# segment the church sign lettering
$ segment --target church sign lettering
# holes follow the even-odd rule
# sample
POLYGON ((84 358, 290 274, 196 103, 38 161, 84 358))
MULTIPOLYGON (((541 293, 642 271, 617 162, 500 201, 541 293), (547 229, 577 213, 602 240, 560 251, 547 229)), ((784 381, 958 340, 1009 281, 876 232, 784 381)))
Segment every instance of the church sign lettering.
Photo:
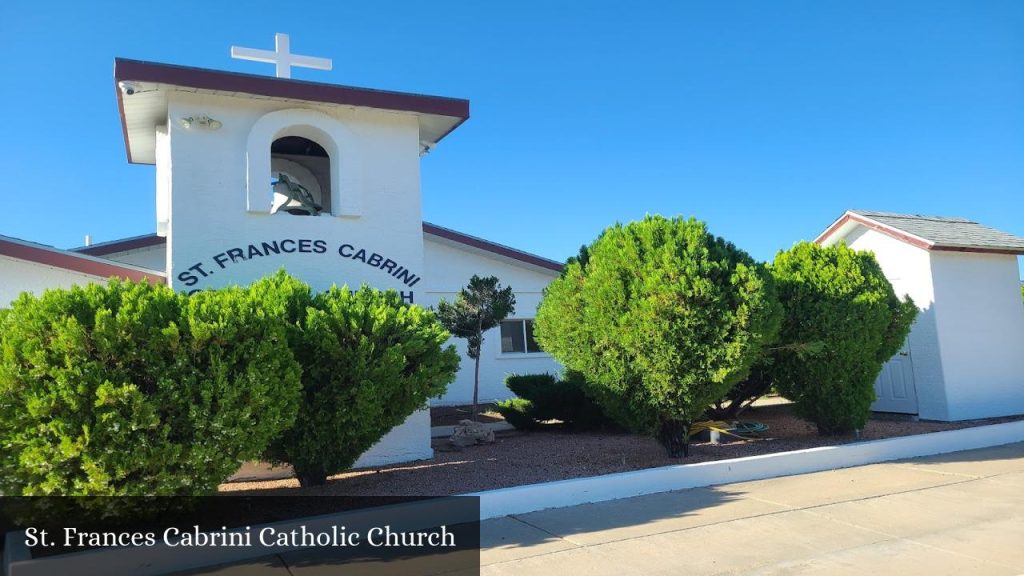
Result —
MULTIPOLYGON (((288 239, 255 242, 241 247, 234 247, 212 256, 206 261, 196 262, 177 275, 177 280, 187 287, 195 286, 203 279, 234 264, 274 255, 284 255, 302 253, 323 255, 328 253, 328 242, 321 239, 288 239)), ((383 255, 349 243, 341 243, 334 252, 339 257, 362 262, 368 266, 384 271, 410 288, 416 285, 422 279, 397 261, 383 255)), ((412 291, 401 293, 406 300, 411 301, 412 291)))

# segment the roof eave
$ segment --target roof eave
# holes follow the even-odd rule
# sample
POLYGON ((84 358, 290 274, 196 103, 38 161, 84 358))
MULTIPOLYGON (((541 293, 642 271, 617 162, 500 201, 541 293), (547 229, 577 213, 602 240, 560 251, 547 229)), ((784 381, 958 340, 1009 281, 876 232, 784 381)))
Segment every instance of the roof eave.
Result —
MULTIPOLYGON (((562 263, 533 254, 427 222, 422 222, 422 229, 425 234, 444 239, 454 243, 474 248, 478 250, 510 259, 552 272, 561 273, 564 267, 562 263)), ((129 250, 155 246, 166 243, 166 238, 152 234, 117 240, 87 247, 81 247, 72 249, 76 252, 98 255, 110 254, 129 250)))
POLYGON ((435 145, 469 118, 469 100, 345 86, 157 63, 120 58, 116 58, 114 74, 115 86, 125 148, 129 163, 153 164, 150 160, 138 159, 133 156, 123 91, 119 83, 127 81, 180 87, 190 89, 243 93, 285 100, 296 100, 320 104, 360 107, 427 116, 451 118, 451 126, 432 140, 435 145))
POLYGON ((166 244, 166 238, 155 234, 148 234, 138 236, 73 248, 69 251, 96 256, 103 256, 116 253, 146 248, 166 244))
POLYGON ((1024 247, 1000 246, 980 246, 942 245, 936 244, 931 249, 932 251, 953 252, 981 253, 986 254, 1012 255, 1017 256, 1024 255, 1024 247))
POLYGON ((936 245, 932 241, 912 234, 848 210, 815 239, 814 243, 825 245, 831 237, 835 236, 839 231, 851 224, 861 225, 895 239, 925 250, 931 250, 936 245))
POLYGON ((910 233, 900 229, 877 221, 867 216, 851 211, 847 211, 815 239, 815 244, 828 245, 833 237, 840 236, 844 230, 850 230, 858 224, 926 251, 983 253, 988 254, 1024 255, 1024 247, 1016 246, 996 246, 962 245, 936 242, 910 233))
POLYGON ((0 237, 0 255, 101 278, 117 277, 135 281, 144 281, 157 284, 166 283, 166 276, 159 272, 138 267, 105 260, 91 256, 78 253, 16 240, 10 238, 0 237))
POLYGON ((500 244, 426 222, 422 223, 424 233, 459 244, 531 265, 552 272, 561 273, 564 267, 562 263, 500 244))

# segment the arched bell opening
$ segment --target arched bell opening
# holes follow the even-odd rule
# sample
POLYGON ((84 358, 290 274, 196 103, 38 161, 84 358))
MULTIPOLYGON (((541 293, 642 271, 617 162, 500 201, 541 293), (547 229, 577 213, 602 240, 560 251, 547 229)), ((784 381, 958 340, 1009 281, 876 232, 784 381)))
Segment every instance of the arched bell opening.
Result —
POLYGON ((270 178, 274 197, 271 214, 282 212, 293 215, 318 215, 322 213, 331 214, 331 159, 323 146, 312 140, 298 136, 284 136, 273 141, 271 148, 271 171, 270 178))

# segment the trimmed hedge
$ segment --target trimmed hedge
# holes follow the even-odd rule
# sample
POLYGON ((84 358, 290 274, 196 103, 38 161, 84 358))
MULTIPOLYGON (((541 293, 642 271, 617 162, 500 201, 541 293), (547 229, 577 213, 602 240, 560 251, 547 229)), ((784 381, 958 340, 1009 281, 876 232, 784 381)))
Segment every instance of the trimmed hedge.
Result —
POLYGON ((510 375, 506 377, 505 384, 518 398, 498 403, 496 408, 510 424, 520 429, 535 429, 542 421, 557 420, 578 429, 589 429, 615 427, 614 422, 603 414, 601 408, 585 395, 583 378, 579 373, 567 371, 565 378, 560 381, 550 374, 510 375))
POLYGON ((506 422, 520 430, 534 430, 541 424, 532 416, 533 408, 533 404, 529 400, 521 398, 514 398, 498 402, 494 405, 506 422))
POLYGON ((556 377, 551 374, 545 373, 543 374, 530 374, 524 375, 510 374, 506 376, 504 385, 520 399, 528 401, 530 405, 529 414, 530 418, 541 421, 553 419, 558 419, 560 401, 556 399, 562 395, 555 391, 558 384, 556 377))
POLYGON ((842 244, 827 247, 804 241, 787 251, 780 251, 771 267, 785 312, 781 335, 783 342, 821 342, 824 346, 811 358, 804 358, 792 351, 782 350, 774 354, 773 362, 767 366, 769 375, 784 396, 794 401, 796 414, 816 424, 820 434, 838 434, 862 428, 870 415, 870 406, 875 398, 873 384, 885 362, 899 350, 917 313, 917 308, 910 299, 900 300, 871 253, 854 251, 842 244))
POLYGON ((288 323, 288 340, 303 369, 301 406, 295 425, 280 436, 267 451, 267 457, 274 462, 291 464, 302 486, 324 484, 328 475, 350 468, 359 456, 416 410, 423 407, 429 397, 440 395, 455 377, 460 361, 454 346, 443 346, 450 336, 428 309, 403 303, 397 291, 380 291, 364 286, 353 292, 342 286, 313 295, 307 285, 281 272, 257 283, 253 288, 263 293, 268 305, 288 323))
POLYGON ((542 347, 569 369, 583 373, 586 391, 606 413, 631 430, 656 435, 672 456, 686 455, 689 424, 702 418, 709 405, 723 398, 735 384, 744 378, 765 347, 775 341, 780 321, 780 309, 770 275, 746 253, 708 231, 701 221, 647 216, 644 220, 607 228, 596 241, 567 263, 562 276, 547 286, 535 323, 535 335, 542 347))
POLYGON ((245 289, 235 288, 184 296, 165 286, 111 280, 109 284, 46 291, 41 297, 23 293, 0 318, 0 491, 8 495, 191 495, 212 493, 244 460, 257 458, 272 438, 293 423, 298 406, 299 369, 289 348, 283 324, 245 289))

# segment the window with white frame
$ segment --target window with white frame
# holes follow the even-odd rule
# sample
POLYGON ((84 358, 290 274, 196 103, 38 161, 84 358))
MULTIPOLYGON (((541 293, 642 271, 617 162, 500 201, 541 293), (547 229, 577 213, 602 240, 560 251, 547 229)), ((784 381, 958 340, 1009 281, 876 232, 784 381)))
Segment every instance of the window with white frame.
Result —
POLYGON ((503 320, 500 325, 501 341, 501 353, 538 353, 542 351, 535 340, 533 334, 533 319, 503 320))

